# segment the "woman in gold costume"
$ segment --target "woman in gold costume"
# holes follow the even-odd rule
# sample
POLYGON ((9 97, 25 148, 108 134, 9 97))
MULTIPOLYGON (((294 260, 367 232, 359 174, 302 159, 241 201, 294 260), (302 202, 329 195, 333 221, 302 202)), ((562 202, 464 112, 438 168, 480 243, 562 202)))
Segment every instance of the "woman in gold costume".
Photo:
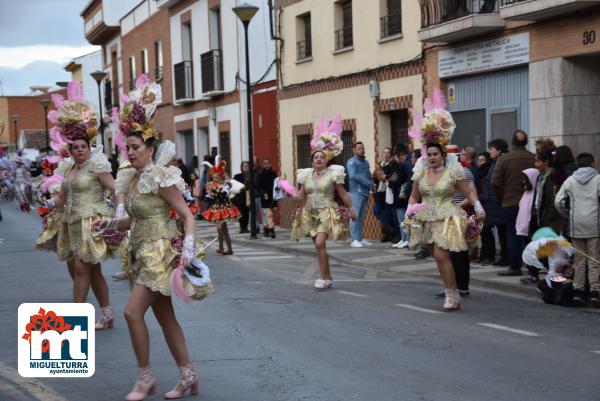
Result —
POLYGON ((344 187, 345 170, 343 166, 335 165, 326 166, 336 156, 340 154, 343 147, 343 143, 339 135, 341 131, 341 119, 338 114, 330 124, 323 118, 316 129, 315 136, 311 144, 312 168, 302 169, 297 170, 297 181, 301 186, 297 199, 303 204, 302 208, 297 210, 291 234, 291 240, 298 240, 303 237, 308 237, 312 238, 317 254, 320 270, 320 277, 314 282, 314 287, 319 290, 324 290, 332 287, 332 278, 329 265, 329 258, 326 247, 326 239, 341 240, 347 239, 349 233, 348 218, 355 218, 354 211, 347 211, 352 208, 351 199, 344 187), (347 209, 340 208, 334 198, 336 190, 347 209))
POLYGON ((428 245, 435 260, 445 288, 444 310, 449 311, 459 309, 461 303, 450 253, 468 250, 466 239, 467 216, 464 210, 453 202, 453 196, 456 190, 460 190, 474 207, 478 220, 486 218, 476 193, 465 179, 463 167, 458 162, 456 155, 447 156, 446 149, 455 127, 452 117, 445 109, 445 102, 437 87, 434 91, 434 100, 433 104, 427 100, 425 104, 426 113, 424 117, 413 114, 413 119, 419 128, 411 128, 411 137, 420 137, 425 155, 418 160, 413 171, 413 188, 409 201, 405 226, 410 232, 410 247, 420 244, 428 245))
MULTIPOLYGON (((137 80, 138 89, 129 94, 129 101, 120 113, 120 126, 126 135, 126 149, 132 168, 119 171, 116 183, 117 196, 123 196, 127 217, 96 222, 95 229, 99 231, 112 230, 131 230, 127 250, 128 260, 127 267, 132 290, 124 311, 138 365, 138 373, 133 390, 126 396, 126 400, 142 400, 155 391, 156 379, 150 367, 149 352, 149 333, 144 317, 147 310, 151 307, 162 329, 167 343, 180 371, 180 380, 174 388, 165 394, 166 399, 181 398, 188 389, 195 395, 198 391, 198 377, 191 364, 182 329, 175 315, 171 299, 172 291, 171 280, 176 268, 189 265, 198 253, 194 238, 195 228, 194 219, 182 195, 185 185, 179 169, 173 166, 165 167, 174 155, 175 144, 167 141, 157 148, 159 133, 153 129, 153 115, 161 96, 160 87, 143 76, 137 80), (183 221, 184 233, 178 233, 175 222, 169 216, 172 208, 183 221)), ((184 280, 183 289, 191 299, 201 299, 213 291, 211 286, 202 288, 194 287, 184 280)))
POLYGON ((99 330, 113 327, 114 313, 109 301, 108 287, 101 270, 100 264, 105 258, 118 252, 117 246, 107 244, 104 238, 92 232, 92 224, 94 220, 115 215, 114 211, 108 206, 105 196, 106 189, 114 194, 114 180, 111 174, 111 166, 104 154, 97 148, 93 153, 90 144, 94 141, 97 124, 97 115, 92 105, 83 100, 81 90, 81 83, 70 81, 68 90, 69 98, 61 102, 57 111, 56 126, 63 144, 68 147, 71 158, 63 161, 62 166, 64 178, 59 193, 47 203, 52 208, 60 209, 64 207, 63 214, 63 225, 61 235, 57 237, 57 252, 60 260, 66 260, 73 266, 74 276, 73 296, 74 302, 85 302, 92 282, 103 314, 95 327, 99 330))

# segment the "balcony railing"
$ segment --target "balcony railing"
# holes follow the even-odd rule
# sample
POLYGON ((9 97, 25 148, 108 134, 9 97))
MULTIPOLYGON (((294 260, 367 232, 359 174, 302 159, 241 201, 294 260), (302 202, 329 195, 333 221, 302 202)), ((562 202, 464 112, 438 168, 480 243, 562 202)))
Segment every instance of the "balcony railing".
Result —
POLYGON ((421 28, 423 29, 446 22, 472 15, 481 14, 486 14, 498 12, 498 0, 419 0, 421 11, 421 28))
POLYGON ((306 59, 312 57, 312 45, 311 38, 309 37, 305 40, 297 42, 297 60, 301 60, 306 59))
POLYGON ((112 97, 113 99, 112 92, 112 88, 111 81, 107 79, 104 83, 104 104, 106 112, 109 113, 111 112, 113 106, 112 97))
POLYGON ((219 49, 214 49, 205 53, 200 56, 201 60, 201 67, 202 89, 202 93, 218 92, 223 91, 223 79, 222 56, 222 51, 219 49))
POLYGON ((398 35, 402 33, 402 14, 398 13, 399 14, 393 14, 386 16, 380 18, 380 38, 386 38, 392 36, 398 35))
POLYGON ((578 12, 583 13, 585 9, 600 6, 600 0, 498 0, 500 3, 500 14, 501 18, 511 21, 538 21, 545 20, 578 12))
POLYGON ((335 31, 335 49, 338 50, 350 47, 353 45, 353 32, 352 25, 348 25, 340 29, 335 31))
POLYGON ((162 66, 157 66, 156 68, 155 66, 154 73, 155 81, 159 81, 163 79, 164 75, 164 67, 162 66))
POLYGON ((183 61, 174 65, 175 89, 175 96, 178 101, 182 100, 186 100, 193 99, 193 65, 192 61, 183 61))

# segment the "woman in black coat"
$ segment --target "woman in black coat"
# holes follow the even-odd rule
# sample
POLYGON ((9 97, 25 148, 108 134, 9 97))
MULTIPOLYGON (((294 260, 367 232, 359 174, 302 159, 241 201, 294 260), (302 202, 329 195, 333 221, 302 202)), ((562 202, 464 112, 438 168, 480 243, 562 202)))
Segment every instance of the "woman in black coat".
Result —
POLYGON ((245 188, 238 194, 232 199, 232 204, 233 203, 237 206, 241 213, 241 216, 239 220, 240 229, 239 233, 249 233, 248 227, 249 219, 249 214, 250 210, 248 205, 249 201, 247 198, 248 193, 247 189, 249 180, 249 173, 250 165, 248 161, 242 161, 240 168, 241 172, 235 175, 234 178, 235 180, 244 184, 245 188))

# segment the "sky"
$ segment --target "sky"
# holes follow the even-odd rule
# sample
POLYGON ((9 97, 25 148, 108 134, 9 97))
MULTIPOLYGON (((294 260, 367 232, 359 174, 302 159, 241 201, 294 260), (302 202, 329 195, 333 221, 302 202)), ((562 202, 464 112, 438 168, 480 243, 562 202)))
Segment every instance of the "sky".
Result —
POLYGON ((79 15, 89 0, 0 0, 0 95, 23 95, 30 92, 29 87, 35 85, 54 86, 57 81, 68 81, 71 75, 62 68, 73 58, 90 53, 101 48, 90 44, 86 41, 83 31, 83 18, 79 15))

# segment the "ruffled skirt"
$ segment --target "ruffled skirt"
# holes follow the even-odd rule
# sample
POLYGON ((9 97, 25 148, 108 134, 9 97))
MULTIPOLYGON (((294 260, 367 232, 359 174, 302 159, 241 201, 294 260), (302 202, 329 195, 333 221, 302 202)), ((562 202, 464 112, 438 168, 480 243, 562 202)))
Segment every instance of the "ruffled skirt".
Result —
POLYGON ((236 206, 232 205, 221 205, 215 204, 201 214, 205 219, 210 222, 220 222, 225 221, 234 220, 239 218, 241 214, 239 210, 236 206))
POLYGON ((62 221, 62 214, 59 214, 53 211, 46 216, 43 220, 44 229, 43 229, 35 241, 35 246, 37 249, 54 252, 57 252, 57 246, 60 242, 64 246, 65 226, 62 221), (59 237, 61 237, 61 241, 59 241, 59 237))
POLYGON ((465 216, 454 215, 441 220, 429 221, 421 221, 417 220, 407 221, 406 228, 409 232, 410 238, 410 246, 413 247, 420 244, 434 244, 451 252, 459 252, 469 250, 465 238, 467 220, 465 216))
POLYGON ((104 239, 99 233, 93 232, 92 227, 93 221, 104 217, 100 215, 95 217, 88 217, 72 223, 66 224, 66 242, 68 252, 66 256, 72 255, 76 256, 86 263, 93 264, 98 264, 110 256, 120 256, 120 245, 113 246, 106 243, 104 239))
POLYGON ((295 216, 291 233, 291 240, 298 240, 305 237, 313 238, 319 233, 327 233, 328 239, 337 240, 346 240, 349 236, 349 227, 348 222, 342 220, 340 215, 335 208, 330 207, 315 209, 305 207, 298 211, 295 216))
MULTIPOLYGON (((130 285, 138 284, 148 288, 153 291, 166 296, 171 296, 171 290, 170 281, 172 273, 179 263, 180 252, 174 246, 174 239, 164 238, 153 240, 139 241, 135 244, 129 243, 128 257, 124 265, 129 277, 130 285)), ((183 287, 188 296, 196 300, 202 299, 214 292, 212 284, 201 286, 193 286, 185 275, 182 279, 183 287)), ((201 243, 197 241, 197 248, 201 248, 201 243)), ((199 254, 197 257, 204 256, 199 254)))

